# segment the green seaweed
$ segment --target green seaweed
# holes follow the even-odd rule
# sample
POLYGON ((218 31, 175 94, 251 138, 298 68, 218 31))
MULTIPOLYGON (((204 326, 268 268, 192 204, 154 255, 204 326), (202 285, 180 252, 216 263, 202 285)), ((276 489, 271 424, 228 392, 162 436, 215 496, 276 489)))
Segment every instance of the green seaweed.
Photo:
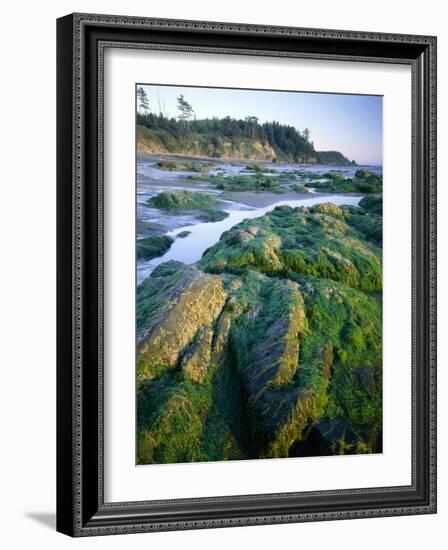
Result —
POLYGON ((360 238, 360 233, 344 219, 344 212, 334 205, 328 206, 324 204, 309 208, 293 209, 287 206, 278 207, 268 214, 254 221, 250 220, 243 222, 224 234, 219 242, 205 252, 199 265, 208 272, 219 273, 223 271, 240 273, 249 268, 253 268, 265 274, 288 277, 292 274, 305 275, 342 282, 347 285, 367 291, 374 291, 380 289, 382 283, 381 250, 360 238))
POLYGON ((164 160, 156 162, 155 166, 160 169, 170 171, 182 171, 203 172, 207 172, 213 168, 213 163, 207 162, 185 162, 181 161, 179 162, 171 160, 164 160))
POLYGON ((174 241, 174 239, 167 235, 163 235, 159 236, 153 236, 147 237, 137 240, 136 249, 137 247, 137 258, 140 260, 149 260, 163 255, 171 246, 174 241))
POLYGON ((174 191, 165 191, 147 200, 147 205, 171 212, 178 212, 183 211, 185 212, 199 210, 210 210, 216 208, 220 203, 220 202, 208 194, 204 193, 187 191, 188 190, 178 190, 174 191))
POLYGON ((204 222, 214 222, 221 221, 229 216, 229 213, 225 211, 221 210, 207 210, 209 211, 205 211, 197 216, 199 220, 203 221, 204 222))
POLYGON ((275 176, 271 176, 258 172, 253 175, 225 176, 217 175, 193 175, 189 176, 189 179, 196 181, 206 182, 223 191, 231 191, 235 192, 252 190, 259 191, 270 191, 278 188, 279 186, 278 178, 275 176))
POLYGON ((380 198, 373 197, 361 207, 338 206, 328 203, 308 208, 279 207, 256 220, 245 220, 222 235, 218 243, 207 250, 195 267, 177 262, 162 263, 137 290, 137 324, 139 341, 146 350, 146 355, 139 353, 137 457, 140 464, 336 454, 371 453, 381 450, 382 401, 382 268, 380 198), (158 356, 161 342, 166 354, 158 356))
POLYGON ((362 170, 356 171, 355 178, 345 178, 344 175, 338 172, 329 172, 320 177, 325 179, 322 181, 314 181, 304 184, 308 187, 312 187, 319 191, 326 192, 349 193, 347 192, 362 193, 382 193, 382 177, 370 172, 362 170))

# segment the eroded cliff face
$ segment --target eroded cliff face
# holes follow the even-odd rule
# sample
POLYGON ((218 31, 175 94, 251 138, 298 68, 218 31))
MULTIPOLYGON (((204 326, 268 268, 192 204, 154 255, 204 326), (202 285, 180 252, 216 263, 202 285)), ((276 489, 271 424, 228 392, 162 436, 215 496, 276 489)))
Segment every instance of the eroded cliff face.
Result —
POLYGON ((260 218, 243 222, 225 233, 216 245, 207 250, 195 267, 172 261, 160 265, 139 288, 137 298, 138 346, 138 438, 137 451, 139 463, 178 462, 372 452, 380 449, 382 368, 381 250, 368 240, 367 235, 350 224, 365 211, 322 205, 310 208, 280 207, 260 218))
POLYGON ((237 147, 231 140, 221 140, 219 153, 214 149, 213 144, 200 139, 191 139, 186 143, 182 143, 178 140, 172 138, 169 147, 156 138, 153 132, 141 126, 137 126, 137 156, 170 155, 170 154, 179 155, 187 155, 190 157, 207 157, 225 159, 263 160, 271 161, 277 156, 275 151, 268 143, 253 139, 240 139, 237 147))

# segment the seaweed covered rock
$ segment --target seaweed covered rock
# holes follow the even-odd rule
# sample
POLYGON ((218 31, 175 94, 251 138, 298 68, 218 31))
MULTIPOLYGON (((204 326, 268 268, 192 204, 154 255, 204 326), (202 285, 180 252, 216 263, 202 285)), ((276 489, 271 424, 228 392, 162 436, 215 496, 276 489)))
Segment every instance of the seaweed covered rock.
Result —
POLYGON ((204 211, 200 214, 197 216, 200 221, 205 222, 214 222, 221 221, 228 217, 229 213, 223 210, 219 210, 215 209, 217 210, 210 210, 204 211))
POLYGON ((359 207, 345 206, 341 208, 343 212, 345 220, 350 226, 354 228, 368 241, 374 244, 378 247, 382 247, 382 227, 383 223, 382 214, 382 195, 369 195, 360 200, 359 207))
POLYGON ((172 371, 164 371, 156 379, 141 381, 138 386, 137 399, 137 464, 188 462, 202 460, 202 435, 204 427, 204 420, 210 407, 211 395, 208 385, 194 383, 187 379, 178 380, 172 371))
POLYGON ((277 388, 292 381, 298 366, 299 343, 303 335, 306 323, 303 299, 296 283, 286 280, 272 280, 266 277, 255 275, 247 278, 245 283, 235 294, 231 305, 234 319, 238 319, 233 328, 232 336, 235 350, 248 391, 252 396, 260 396, 260 392, 268 388, 277 388), (242 307, 245 313, 238 314, 242 307))
POLYGON ((182 211, 208 210, 216 208, 221 203, 207 193, 195 192, 184 190, 175 190, 173 191, 165 191, 151 198, 147 202, 147 204, 164 210, 177 212, 182 211))
POLYGON ((249 230, 254 221, 245 221, 223 234, 219 242, 205 252, 199 264, 204 270, 213 273, 229 272, 237 274, 253 269, 271 276, 280 276, 296 280, 297 276, 305 275, 338 281, 351 287, 369 291, 380 290, 382 283, 381 250, 365 240, 364 236, 344 217, 344 211, 335 205, 326 203, 309 208, 292 208, 288 206, 281 206, 257 220, 257 232, 254 236, 249 230))
POLYGON ((278 189, 278 178, 275 176, 271 176, 256 170, 255 174, 246 175, 226 176, 216 174, 208 175, 191 175, 188 179, 199 182, 206 182, 214 186, 218 189, 225 191, 236 192, 252 190, 261 192, 264 191, 273 191, 278 189))
MULTIPOLYGON (((236 292, 233 312, 235 320, 231 330, 231 344, 238 370, 246 392, 251 421, 252 446, 256 456, 288 456, 288 450, 292 440, 299 438, 309 420, 317 418, 321 410, 316 394, 307 387, 297 383, 297 372, 301 367, 299 359, 300 350, 307 327, 307 323, 303 298, 298 284, 288 280, 272 279, 265 276, 253 274, 247 277, 244 285, 236 292)), ((324 374, 326 361, 321 364, 323 376, 328 377, 328 373, 324 374)))
POLYGON ((347 193, 353 192, 356 193, 382 193, 382 176, 376 174, 372 172, 364 170, 358 170, 353 178, 346 178, 343 174, 336 172, 330 172, 323 175, 324 180, 311 182, 304 184, 308 187, 312 187, 320 191, 326 192, 347 193))
POLYGON ((344 415, 355 427, 368 426, 372 432, 376 432, 381 422, 382 376, 382 311, 380 294, 374 293, 367 293, 330 281, 320 280, 304 277, 301 286, 304 293, 309 325, 309 330, 304 340, 303 357, 315 357, 323 346, 331 346, 333 351, 333 360, 329 382, 326 392, 326 402, 321 416, 332 419, 344 415))
POLYGON ((211 326, 222 310, 227 297, 220 277, 206 274, 192 266, 187 266, 179 262, 168 262, 158 267, 137 289, 137 359, 138 363, 137 370, 138 379, 152 378, 163 369, 174 368, 178 363, 182 354, 200 330, 204 330, 211 326))
POLYGON ((367 178, 373 176, 376 174, 368 170, 362 169, 360 169, 355 172, 355 177, 361 179, 367 178))
POLYGON ((138 240, 136 245, 137 253, 137 258, 140 260, 149 260, 163 255, 171 246, 175 239, 167 235, 161 235, 159 236, 151 236, 143 238, 138 240))
POLYGON ((379 301, 358 290, 336 283, 304 277, 299 284, 254 273, 245 277, 245 283, 232 299, 234 321, 232 325, 230 342, 247 397, 251 421, 252 449, 256 456, 280 457, 291 456, 293 447, 306 440, 309 429, 319 418, 332 418, 343 414, 357 427, 366 425, 369 436, 364 443, 366 449, 373 449, 369 445, 371 431, 376 431, 381 413, 381 309, 379 301), (358 374, 359 364, 363 365, 363 372, 358 374))
POLYGON ((162 160, 155 163, 155 166, 160 169, 170 171, 182 171, 203 172, 207 172, 213 168, 213 164, 209 162, 198 161, 196 162, 179 162, 172 160, 162 160))
POLYGON ((215 222, 220 221, 229 216, 229 213, 219 208, 223 203, 207 193, 195 192, 184 190, 175 190, 173 191, 165 191, 149 199, 146 204, 149 206, 155 207, 170 213, 198 213, 197 218, 204 222, 215 222))
POLYGON ((137 299, 138 347, 138 431, 137 454, 139 464, 374 452, 381 450, 382 400, 382 358, 381 251, 359 220, 380 217, 361 208, 322 204, 309 208, 295 209, 283 206, 256 220, 245 220, 224 234, 216 245, 210 248, 195 266, 187 266, 178 262, 162 263, 138 289, 137 299))
POLYGON ((200 383, 204 381, 211 357, 212 332, 209 326, 205 327, 201 327, 195 337, 195 341, 191 343, 189 347, 180 360, 181 369, 186 377, 187 378, 194 382, 200 383))
POLYGON ((300 185, 296 184, 291 187, 291 190, 297 193, 301 194, 305 194, 309 193, 309 192, 308 188, 303 185, 300 185))
POLYGON ((379 215, 382 215, 383 210, 382 209, 383 202, 381 193, 380 195, 369 195, 361 199, 359 206, 368 212, 379 215))

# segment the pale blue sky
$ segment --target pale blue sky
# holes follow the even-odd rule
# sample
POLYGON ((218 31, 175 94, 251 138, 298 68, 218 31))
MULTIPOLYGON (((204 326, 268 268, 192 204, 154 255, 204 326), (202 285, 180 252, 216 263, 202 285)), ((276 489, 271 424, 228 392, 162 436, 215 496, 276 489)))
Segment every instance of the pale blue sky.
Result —
POLYGON ((151 112, 159 113, 159 98, 161 107, 169 117, 177 117, 177 98, 181 93, 192 106, 198 119, 229 116, 238 119, 243 119, 247 116, 257 116, 261 122, 273 120, 296 127, 298 130, 309 129, 311 133, 311 138, 317 150, 336 150, 341 152, 348 158, 360 164, 382 164, 382 97, 378 96, 297 92, 270 91, 154 85, 143 85, 148 95, 151 112))

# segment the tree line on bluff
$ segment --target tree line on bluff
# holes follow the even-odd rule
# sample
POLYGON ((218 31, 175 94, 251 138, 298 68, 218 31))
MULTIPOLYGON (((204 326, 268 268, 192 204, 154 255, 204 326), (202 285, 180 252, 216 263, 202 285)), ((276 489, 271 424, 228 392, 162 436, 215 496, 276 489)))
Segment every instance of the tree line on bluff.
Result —
POLYGON ((278 161, 310 162, 325 164, 356 165, 356 161, 350 161, 338 151, 316 151, 308 127, 301 131, 292 126, 274 121, 260 123, 257 116, 247 116, 243 119, 236 119, 229 116, 218 118, 197 119, 193 107, 181 94, 177 99, 177 108, 179 112, 177 118, 167 116, 161 112, 157 114, 150 112, 147 94, 141 86, 137 90, 137 124, 152 133, 153 137, 164 145, 172 144, 174 139, 177 145, 176 150, 171 150, 167 147, 167 152, 181 153, 187 152, 192 144, 198 145, 208 152, 212 151, 212 156, 219 158, 224 153, 226 144, 230 144, 232 150, 237 151, 249 144, 260 143, 264 146, 268 146, 274 153, 271 158, 264 160, 278 161))

